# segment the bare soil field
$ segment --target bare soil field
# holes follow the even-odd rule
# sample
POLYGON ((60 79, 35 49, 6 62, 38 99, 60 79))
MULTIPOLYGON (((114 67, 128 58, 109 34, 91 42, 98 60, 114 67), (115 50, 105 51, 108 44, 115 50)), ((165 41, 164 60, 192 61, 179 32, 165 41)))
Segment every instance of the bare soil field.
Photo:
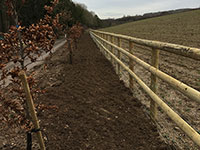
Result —
MULTIPOLYGON (((40 122, 46 145, 48 150, 78 150, 82 149, 107 150, 171 150, 179 149, 174 146, 163 141, 158 132, 156 125, 152 122, 147 113, 143 111, 144 108, 140 101, 133 97, 131 92, 124 84, 115 73, 111 64, 99 51, 94 43, 91 39, 88 34, 84 34, 78 45, 78 49, 74 52, 73 63, 71 66, 68 62, 67 52, 65 47, 63 47, 53 54, 52 58, 46 62, 48 68, 44 69, 43 65, 36 67, 36 77, 40 82, 39 87, 47 91, 44 95, 40 95, 35 102, 47 105, 55 105, 59 108, 57 110, 51 109, 38 112, 38 115, 40 122)), ((12 128, 4 124, 0 123, 0 150, 14 150, 25 149, 26 141, 25 133, 18 128, 12 128)), ((33 145, 34 149, 39 149, 34 136, 33 145)))
MULTIPOLYGON (((139 21, 104 29, 102 30, 105 31, 112 32, 150 40, 154 40, 178 44, 199 48, 200 48, 200 10, 199 10, 171 15, 149 19, 139 21)), ((200 91, 200 62, 188 58, 165 52, 161 51, 160 54, 160 60, 159 69, 164 72, 188 85, 200 91)), ((187 122, 198 132, 200 133, 200 108, 199 104, 189 99, 179 92, 175 90, 163 81, 159 80, 159 87, 158 94, 160 98, 161 98, 187 122)), ((187 150, 197 150, 199 149, 172 121, 165 115, 161 109, 159 109, 158 120, 159 120, 158 124, 161 135, 163 136, 165 140, 178 146, 182 149, 187 150)), ((138 45, 134 45, 134 55, 146 62, 150 64, 151 62, 151 49, 146 48, 138 45)), ((147 106, 146 111, 149 112, 149 102, 150 98, 145 94, 137 84, 135 83, 133 93, 134 97, 140 100, 143 104, 147 106)), ((134 68, 134 72, 150 87, 150 73, 142 68, 140 65, 135 64, 134 68)), ((125 82, 128 87, 128 76, 127 72, 123 72, 121 77, 125 82)), ((123 41, 122 47, 128 50, 128 43, 125 41, 123 41)), ((123 56, 123 61, 128 64, 128 58, 125 56, 123 56)))
POLYGON ((200 35, 200 10, 194 10, 196 11, 192 11, 170 15, 159 17, 148 19, 143 20, 120 25, 111 27, 109 28, 102 29, 103 31, 107 31, 122 34, 129 35, 134 37, 152 40, 154 40, 172 43, 188 46, 199 48, 200 48, 200 41, 199 43, 200 35))

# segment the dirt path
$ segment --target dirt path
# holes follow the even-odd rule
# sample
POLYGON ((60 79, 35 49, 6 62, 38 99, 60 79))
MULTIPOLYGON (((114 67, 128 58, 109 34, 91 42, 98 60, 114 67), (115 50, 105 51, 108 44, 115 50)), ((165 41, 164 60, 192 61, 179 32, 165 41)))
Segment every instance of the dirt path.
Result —
MULTIPOLYGON (((40 82, 39 87, 47 91, 46 93, 38 98, 34 103, 40 103, 48 105, 55 105, 59 108, 56 110, 52 109, 43 111, 38 113, 46 145, 48 150, 87 150, 91 149, 98 150, 174 150, 175 148, 164 143, 160 137, 156 127, 149 118, 143 111, 143 106, 138 100, 133 98, 128 88, 125 87, 123 82, 119 80, 110 63, 99 51, 87 33, 81 39, 78 45, 78 50, 74 51, 73 63, 71 66, 67 61, 67 53, 65 47, 60 48, 47 63, 47 68, 43 70, 43 65, 36 68, 37 72, 36 76, 40 82)), ((0 149, 4 150, 15 149, 13 150, 25 149, 26 143, 26 134, 18 130, 7 127, 0 128, 0 149), (1 145, 1 141, 5 144, 1 145)), ((37 149, 38 145, 33 137, 33 149, 37 149)))
POLYGON ((172 149, 161 141, 156 128, 142 110, 142 106, 139 101, 132 97, 130 92, 118 78, 111 65, 100 53, 87 33, 82 38, 74 55, 73 65, 69 65, 66 61, 65 49, 60 50, 48 63, 48 67, 46 73, 41 77, 41 87, 47 87, 48 92, 40 98, 44 104, 56 104, 59 108, 57 112, 53 111, 44 111, 41 117, 40 115, 41 123, 48 140, 47 143, 48 149, 71 149, 75 150, 82 149, 108 150, 113 149, 117 150, 120 149, 126 150, 131 149, 143 150, 166 149, 172 149))

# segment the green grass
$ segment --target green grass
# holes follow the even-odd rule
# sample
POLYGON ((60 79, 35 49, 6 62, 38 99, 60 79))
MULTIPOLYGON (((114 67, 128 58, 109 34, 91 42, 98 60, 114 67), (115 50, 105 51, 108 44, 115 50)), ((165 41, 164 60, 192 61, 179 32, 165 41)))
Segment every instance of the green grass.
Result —
POLYGON ((192 11, 181 13, 174 14, 165 16, 147 19, 124 24, 107 28, 102 29, 100 29, 104 31, 117 33, 145 39, 154 40, 172 43, 188 46, 200 48, 200 10, 196 10, 192 11))

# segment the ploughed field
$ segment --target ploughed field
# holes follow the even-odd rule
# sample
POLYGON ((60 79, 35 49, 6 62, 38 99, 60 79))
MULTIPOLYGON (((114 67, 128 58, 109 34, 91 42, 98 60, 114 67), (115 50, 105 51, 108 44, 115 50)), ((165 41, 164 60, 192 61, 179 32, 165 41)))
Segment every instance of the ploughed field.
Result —
POLYGON ((123 34, 145 39, 154 40, 171 43, 200 48, 200 41, 199 43, 200 35, 200 10, 196 10, 192 11, 181 13, 174 14, 160 17, 152 18, 134 22, 132 22, 103 29, 101 30, 111 32, 122 34, 123 34))
MULTIPOLYGON (((88 34, 84 34, 78 44, 78 49, 74 52, 73 63, 71 66, 68 62, 67 49, 63 47, 56 51, 53 55, 51 59, 47 60, 45 70, 43 65, 37 67, 35 75, 39 81, 39 87, 42 89, 48 91, 43 95, 39 96, 35 103, 41 103, 47 105, 56 105, 59 109, 49 109, 38 112, 38 116, 46 144, 48 150, 68 149, 75 150, 79 149, 110 150, 126 150, 130 149, 141 150, 166 150, 177 149, 172 145, 166 144, 159 135, 156 125, 152 122, 147 113, 143 111, 144 108, 140 101, 133 97, 129 89, 125 87, 123 83, 116 74, 110 62, 101 54, 88 34)), ((0 149, 4 150, 15 149, 25 149, 26 142, 25 139, 25 133, 18 128, 10 128, 0 122, 0 149)), ((34 137, 33 144, 34 149, 39 148, 34 137)))
MULTIPOLYGON (((159 17, 129 23, 102 29, 104 31, 117 33, 131 36, 144 39, 153 40, 177 44, 193 47, 200 48, 200 10, 192 11, 159 17)), ((160 51, 160 58, 159 69, 164 72, 188 85, 200 91, 200 61, 195 60, 180 56, 162 51, 160 51)), ((159 84, 158 93, 159 97, 161 98, 187 122, 197 131, 200 133, 200 108, 199 104, 189 99, 179 92, 175 90, 163 81, 159 80, 159 84)), ((167 141, 178 146, 182 149, 191 150, 200 149, 193 144, 193 143, 169 118, 165 115, 161 109, 159 109, 159 121, 158 123, 159 129, 163 136, 167 141)), ((133 52, 137 57, 150 64, 151 62, 151 49, 146 48, 135 44, 133 52)), ((138 99, 147 106, 149 106, 149 98, 141 89, 136 83, 134 86, 133 93, 134 97, 138 99)), ((134 69, 135 73, 150 87, 150 73, 139 66, 140 65, 135 64, 134 69)), ((121 77, 125 82, 128 87, 128 76, 127 72, 123 72, 121 77)), ((128 44, 126 41, 122 41, 122 47, 128 50, 128 44)), ((128 58, 123 55, 122 58, 123 61, 128 64, 128 58)), ((149 112, 148 107, 145 111, 149 112)))

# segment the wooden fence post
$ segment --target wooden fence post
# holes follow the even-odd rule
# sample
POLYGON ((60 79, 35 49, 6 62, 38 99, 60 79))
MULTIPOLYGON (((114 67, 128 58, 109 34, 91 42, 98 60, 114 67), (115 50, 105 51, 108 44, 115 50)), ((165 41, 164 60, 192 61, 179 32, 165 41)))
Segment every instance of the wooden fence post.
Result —
MULTIPOLYGON (((115 37, 111 36, 111 43, 114 44, 114 38, 115 37)), ((112 45, 111 48, 111 53, 114 54, 114 50, 112 45)), ((111 56, 111 62, 113 65, 114 67, 114 60, 111 56)))
MULTIPOLYGON (((106 35, 106 36, 105 40, 108 41, 109 39, 109 35, 106 35)), ((110 53, 106 52, 107 59, 109 59, 109 54, 110 53)), ((108 49, 109 46, 106 42, 105 45, 106 43, 105 47, 108 49)))
MULTIPOLYGON (((102 55, 103 52, 102 49, 99 45, 98 43, 98 46, 102 55)), ((99 36, 102 37, 102 35, 103 34, 99 33, 99 36)))
MULTIPOLYGON (((106 40, 106 35, 104 34, 102 34, 104 40, 105 38, 106 40)), ((106 51, 104 49, 104 55, 106 58, 106 51)), ((106 46, 105 42, 104 41, 103 44, 105 48, 106 46)))
MULTIPOLYGON (((106 41, 107 37, 104 33, 104 38, 106 41)), ((105 50, 105 56, 107 59, 107 52, 105 50)), ((106 42, 104 42, 104 47, 108 47, 106 45, 106 42)))
POLYGON ((37 131, 38 128, 39 130, 40 131, 36 132, 38 140, 40 147, 41 150, 45 150, 46 149, 45 146, 44 141, 42 137, 42 133, 41 133, 38 119, 36 114, 34 105, 30 91, 30 90, 27 79, 26 75, 24 71, 21 71, 19 74, 20 80, 21 78, 22 83, 26 96, 27 104, 29 111, 34 127, 37 131))
MULTIPOLYGON (((152 66, 158 69, 159 67, 159 56, 160 50, 154 49, 152 49, 152 58, 151 56, 152 62, 151 61, 152 65, 152 66)), ((158 80, 157 76, 156 76, 152 74, 151 75, 151 85, 150 87, 152 91, 156 94, 157 94, 158 84, 158 80)), ((155 120, 157 119, 157 107, 158 107, 156 103, 152 100, 151 99, 150 106, 150 111, 152 119, 155 120)))
MULTIPOLYGON (((110 42, 111 40, 111 36, 109 35, 107 35, 107 41, 110 42)), ((112 45, 111 47, 108 43, 107 45, 107 49, 110 51, 111 51, 112 45)), ((109 55, 109 54, 108 52, 108 59, 109 57, 110 56, 110 57, 112 63, 112 57, 109 55)))
MULTIPOLYGON (((121 66, 118 62, 117 64, 117 74, 120 75, 121 71, 121 66)), ((118 48, 119 47, 121 47, 122 43, 121 44, 121 40, 118 36, 117 41, 118 48)), ((120 61, 121 59, 121 53, 118 49, 117 52, 117 56, 119 59, 120 61)))
MULTIPOLYGON (((134 81, 132 76, 129 74, 129 87, 132 91, 133 89, 134 81)), ((134 72, 134 63, 132 59, 130 57, 129 59, 129 69, 134 72)), ((129 41, 129 51, 132 55, 133 53, 133 42, 129 41)))

